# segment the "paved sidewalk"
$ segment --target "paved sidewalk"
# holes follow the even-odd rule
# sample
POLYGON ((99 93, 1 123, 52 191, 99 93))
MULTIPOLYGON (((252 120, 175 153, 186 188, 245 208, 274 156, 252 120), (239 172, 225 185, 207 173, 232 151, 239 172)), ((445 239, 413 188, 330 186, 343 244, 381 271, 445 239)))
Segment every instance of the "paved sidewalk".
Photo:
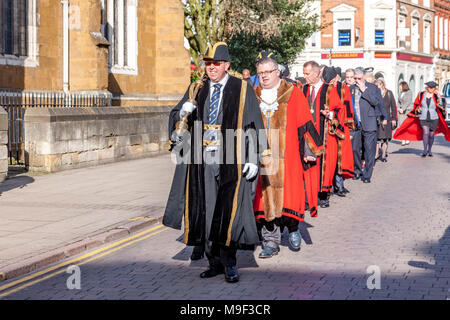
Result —
POLYGON ((66 257, 116 239, 155 222, 153 218, 161 218, 165 206, 175 166, 171 161, 169 152, 156 157, 116 163, 43 175, 33 175, 26 173, 12 177, 0 185, 0 278, 10 278, 56 261, 66 257))

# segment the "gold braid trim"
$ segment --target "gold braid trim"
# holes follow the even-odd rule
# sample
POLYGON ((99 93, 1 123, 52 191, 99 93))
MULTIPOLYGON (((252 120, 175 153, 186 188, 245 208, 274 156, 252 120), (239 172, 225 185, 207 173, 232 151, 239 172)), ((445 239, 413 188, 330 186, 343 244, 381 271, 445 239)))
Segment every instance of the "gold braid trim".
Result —
POLYGON ((226 246, 230 246, 231 240, 231 233, 234 220, 236 215, 237 207, 237 203, 240 186, 241 182, 242 174, 242 135, 243 115, 245 106, 247 89, 247 82, 244 80, 242 80, 239 111, 238 118, 237 128, 236 147, 236 151, 237 169, 238 179, 233 200, 231 216, 227 234, 226 246))
POLYGON ((188 243, 189 227, 189 181, 190 165, 188 165, 187 178, 186 184, 186 188, 185 197, 186 197, 185 202, 185 209, 184 222, 185 226, 184 243, 186 244, 188 243))

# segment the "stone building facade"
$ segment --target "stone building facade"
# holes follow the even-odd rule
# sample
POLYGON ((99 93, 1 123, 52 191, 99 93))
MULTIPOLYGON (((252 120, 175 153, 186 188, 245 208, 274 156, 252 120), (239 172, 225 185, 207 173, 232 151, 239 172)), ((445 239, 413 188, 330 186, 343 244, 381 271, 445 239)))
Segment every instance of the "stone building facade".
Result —
POLYGON ((434 18, 434 51, 436 52, 435 65, 436 63, 435 77, 441 88, 447 79, 450 79, 450 31, 449 33, 450 26, 449 22, 450 18, 450 0, 434 0, 435 15, 434 18))
POLYGON ((6 0, 0 2, 0 20, 3 21, 0 27, 0 91, 14 91, 18 92, 39 91, 48 93, 59 92, 100 93, 111 96, 113 105, 143 105, 150 106, 173 105, 184 92, 189 82, 189 72, 190 61, 189 54, 184 47, 184 23, 183 4, 178 0, 34 0, 6 0))
POLYGON ((397 94, 399 81, 407 81, 415 95, 422 88, 425 82, 434 79, 433 28, 434 7, 431 1, 421 0, 345 0, 343 1, 315 1, 313 11, 319 15, 324 28, 308 39, 306 48, 299 56, 291 71, 294 76, 302 76, 302 64, 309 60, 315 60, 320 64, 339 66, 344 71, 349 68, 361 67, 373 67, 376 78, 381 77, 385 79, 388 88, 397 94))

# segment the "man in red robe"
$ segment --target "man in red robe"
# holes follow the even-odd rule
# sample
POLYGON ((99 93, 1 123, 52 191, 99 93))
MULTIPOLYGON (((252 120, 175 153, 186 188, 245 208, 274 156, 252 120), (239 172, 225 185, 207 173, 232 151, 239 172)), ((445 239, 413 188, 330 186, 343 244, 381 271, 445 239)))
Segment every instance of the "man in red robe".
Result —
POLYGON ((344 127, 344 131, 345 139, 338 139, 338 160, 335 174, 334 185, 334 193, 341 197, 345 197, 345 194, 349 192, 344 186, 344 180, 350 178, 354 178, 354 164, 353 153, 350 135, 350 131, 354 129, 354 120, 352 99, 349 86, 340 81, 340 69, 336 68, 338 75, 335 81, 335 85, 343 106, 339 112, 342 113, 341 117, 343 120, 342 126, 344 127))
POLYGON ((316 61, 307 61, 303 67, 303 72, 307 83, 303 88, 303 92, 307 99, 313 118, 316 129, 319 134, 325 150, 324 154, 317 159, 320 165, 312 169, 311 178, 317 181, 314 185, 316 189, 311 191, 311 197, 315 192, 319 192, 319 205, 323 208, 329 207, 329 196, 332 188, 334 175, 336 168, 338 156, 338 139, 345 139, 344 133, 342 113, 336 112, 342 108, 342 103, 335 87, 327 83, 336 77, 336 71, 330 67, 324 67, 323 74, 327 81, 323 81, 319 76, 320 68, 316 61))
POLYGON ((301 237, 298 229, 299 221, 303 221, 306 204, 306 189, 310 189, 311 178, 305 179, 316 164, 316 159, 324 150, 319 136, 314 126, 312 117, 306 100, 299 88, 281 78, 275 59, 263 54, 257 64, 257 71, 260 78, 260 85, 255 89, 263 117, 268 139, 269 147, 261 157, 261 169, 254 204, 256 219, 262 224, 263 250, 260 254, 259 258, 268 258, 278 253, 281 240, 282 228, 287 227, 289 234, 289 243, 292 249, 297 251, 300 247, 301 237))

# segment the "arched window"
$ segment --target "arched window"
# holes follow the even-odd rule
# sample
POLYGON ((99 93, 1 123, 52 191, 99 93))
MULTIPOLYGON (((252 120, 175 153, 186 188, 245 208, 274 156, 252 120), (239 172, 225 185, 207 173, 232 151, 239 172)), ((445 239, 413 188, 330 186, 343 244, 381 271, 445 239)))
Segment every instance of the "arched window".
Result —
POLYGON ((419 90, 423 90, 424 88, 424 77, 422 76, 420 77, 419 86, 420 84, 419 90))
POLYGON ((411 90, 414 97, 416 94, 416 83, 414 75, 413 74, 410 78, 409 83, 410 90, 411 90))
POLYGON ((400 74, 398 79, 397 88, 397 96, 400 96, 401 94, 400 83, 404 81, 404 77, 403 74, 400 74))

